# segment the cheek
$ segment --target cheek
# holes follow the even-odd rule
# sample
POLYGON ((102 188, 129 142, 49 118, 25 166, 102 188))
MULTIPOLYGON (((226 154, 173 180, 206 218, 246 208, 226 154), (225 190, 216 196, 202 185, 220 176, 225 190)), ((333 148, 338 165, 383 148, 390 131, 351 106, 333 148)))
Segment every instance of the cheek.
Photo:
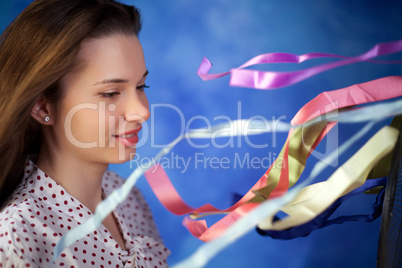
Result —
POLYGON ((75 111, 72 111, 66 115, 65 119, 63 123, 65 132, 68 135, 72 135, 74 140, 76 140, 82 143, 97 142, 99 139, 100 129, 106 129, 106 126, 102 123, 100 114, 98 109, 92 109, 89 107, 75 111))

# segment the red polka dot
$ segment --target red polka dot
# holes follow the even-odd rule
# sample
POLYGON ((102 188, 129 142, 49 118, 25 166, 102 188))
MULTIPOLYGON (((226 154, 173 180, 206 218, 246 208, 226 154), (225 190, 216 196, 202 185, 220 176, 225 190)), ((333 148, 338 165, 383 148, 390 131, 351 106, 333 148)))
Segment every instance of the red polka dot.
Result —
MULTIPOLYGON (((32 245, 39 245, 32 247, 24 247, 26 251, 35 252, 28 261, 33 264, 39 267, 46 266, 43 262, 51 262, 53 250, 57 243, 52 243, 53 237, 63 236, 67 231, 72 229, 76 225, 82 223, 77 221, 82 219, 87 212, 90 216, 93 214, 79 202, 71 197, 71 201, 75 203, 70 207, 66 207, 71 204, 70 197, 66 191, 58 184, 49 179, 47 181, 35 182, 35 179, 28 179, 26 182, 26 189, 21 190, 22 193, 17 193, 9 204, 9 206, 15 206, 22 204, 27 205, 27 212, 19 211, 20 214, 15 214, 23 225, 30 225, 28 230, 15 228, 13 232, 23 231, 24 235, 23 237, 14 236, 12 243, 16 242, 21 243, 21 240, 32 238, 29 242, 32 245), (51 206, 47 203, 48 199, 59 198, 64 195, 69 198, 52 201, 53 205, 51 206), (34 230, 37 231, 38 226, 42 229, 36 239, 34 230), (28 218, 30 222, 23 222, 20 218, 28 218), (64 215, 67 211, 69 216, 61 217, 58 215, 64 215), (40 197, 36 196, 39 191, 42 196, 40 197), (48 188, 52 188, 51 193, 48 188), (57 205, 57 209, 53 208, 57 205)), ((75 254, 67 257, 73 261, 80 267, 92 266, 103 267, 115 267, 117 261, 119 264, 123 256, 121 252, 113 254, 113 246, 118 249, 119 245, 105 228, 102 228, 106 235, 103 240, 99 230, 87 235, 89 238, 86 240, 79 240, 76 242, 77 246, 72 248, 75 254), (91 259, 83 259, 85 253, 91 259), (100 259, 102 264, 96 261, 100 259), (108 248, 111 244, 112 249, 108 248), (109 244, 112 240, 114 243, 109 244)), ((134 189, 128 199, 121 204, 115 212, 119 223, 127 226, 128 230, 124 231, 125 236, 131 237, 138 236, 138 242, 130 241, 131 244, 146 245, 150 248, 152 243, 145 243, 143 234, 155 234, 154 229, 153 217, 144 202, 140 193, 135 197, 138 191, 134 189)), ((140 258, 140 261, 148 261, 152 268, 158 261, 147 256, 140 258)), ((113 174, 113 178, 117 178, 114 186, 121 185, 120 178, 113 174)), ((105 192, 109 192, 113 186, 109 181, 109 189, 104 188, 105 192)), ((56 265, 65 267, 66 265, 71 268, 75 266, 59 263, 56 265)), ((141 248, 134 250, 138 253, 143 252, 141 248)), ((162 245, 159 245, 161 249, 160 254, 165 250, 162 245)), ((2 215, 6 215, 10 209, 8 208, 2 215)), ((129 261, 126 263, 132 266, 134 262, 129 261)), ((1 215, 0 221, 4 221, 5 217, 1 215)), ((9 239, 1 240, 5 242, 6 246, 9 239)), ((35 173, 31 178, 34 178, 38 175, 35 173)), ((63 253, 63 258, 67 258, 66 254, 63 253)), ((3 232, 0 237, 5 237, 3 232)), ((164 260, 161 260, 161 266, 164 260)), ((155 235, 148 235, 152 237, 155 235)))

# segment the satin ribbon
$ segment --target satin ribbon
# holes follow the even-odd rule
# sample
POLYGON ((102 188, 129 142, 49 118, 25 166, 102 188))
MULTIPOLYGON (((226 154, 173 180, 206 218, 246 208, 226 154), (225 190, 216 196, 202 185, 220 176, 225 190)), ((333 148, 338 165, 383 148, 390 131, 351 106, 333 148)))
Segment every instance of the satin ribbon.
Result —
MULTIPOLYGON (((72 244, 77 240, 83 237, 87 234, 97 229, 100 225, 103 219, 121 202, 126 198, 131 189, 135 184, 139 177, 157 161, 149 163, 146 167, 139 167, 131 174, 124 184, 124 185, 117 189, 103 201, 97 207, 94 215, 89 220, 78 226, 63 236, 55 248, 53 261, 57 258, 64 249, 72 244)), ((381 88, 381 85, 388 88, 386 91, 380 91, 384 94, 369 91, 373 96, 379 100, 391 96, 395 97, 400 95, 401 87, 397 85, 401 84, 401 77, 389 77, 367 83, 361 88, 381 88)), ((259 205, 254 203, 245 204, 254 195, 250 190, 249 192, 237 205, 239 209, 233 216, 229 215, 233 219, 229 221, 229 225, 221 229, 210 237, 216 237, 221 233, 237 219, 248 213, 248 211, 259 205), (239 208, 240 204, 244 204, 242 207, 239 208)), ((178 139, 162 150, 155 158, 156 159, 173 148, 183 137, 179 137, 178 139)), ((195 225, 191 224, 186 225, 191 229, 194 234, 205 231, 204 227, 201 223, 201 229, 197 229, 198 220, 195 225)), ((392 103, 390 104, 384 104, 384 107, 392 107, 395 114, 402 107, 400 103, 392 103)), ((368 120, 370 116, 374 118, 374 115, 370 115, 369 108, 361 108, 362 114, 366 114, 368 120)), ((387 116, 393 112, 384 110, 383 113, 376 113, 380 116, 387 116)), ((256 184, 256 188, 252 188, 257 190, 259 186, 264 186, 265 179, 256 184)), ((199 134, 200 136, 205 135, 207 130, 202 130, 199 134)), ((191 134, 185 134, 188 135, 194 135, 198 135, 196 130, 191 134)), ((345 112, 345 118, 350 118, 346 114, 347 112, 345 112)), ((167 178, 157 178, 162 180, 167 178)), ((184 202, 180 198, 179 202, 184 202)), ((286 128, 285 124, 282 129, 286 128)), ((263 176, 264 179, 267 177, 263 176)))
MULTIPOLYGON (((334 224, 338 224, 351 221, 358 221, 371 222, 380 216, 382 211, 382 203, 384 196, 385 188, 380 186, 385 186, 387 181, 386 177, 379 178, 382 176, 387 176, 390 170, 392 155, 392 151, 391 151, 380 159, 370 172, 364 185, 340 197, 328 208, 309 222, 302 224, 293 224, 295 226, 285 230, 279 231, 263 229, 257 228, 258 233, 278 239, 292 239, 303 236, 306 236, 316 229, 322 228, 334 224), (371 213, 368 215, 361 215, 343 216, 328 220, 328 219, 341 204, 347 200, 363 192, 370 193, 374 192, 378 193, 376 200, 372 206, 371 213), (371 189, 378 189, 375 191, 371 189)), ((391 123, 391 126, 399 130, 402 123, 402 116, 396 116, 391 123)), ((313 187, 313 185, 304 188, 303 191, 313 187)), ((289 203, 285 208, 291 206, 289 203)), ((308 194, 314 196, 314 193, 308 194)), ((317 203, 321 205, 323 203, 319 202, 317 203)), ((300 196, 303 193, 299 193, 300 196)))
POLYGON ((392 151, 398 138, 399 131, 393 128, 387 127, 378 132, 370 141, 372 144, 379 144, 382 146, 365 146, 356 153, 344 164, 335 171, 327 181, 310 185, 304 188, 292 202, 280 209, 288 215, 285 219, 274 221, 272 216, 259 223, 258 227, 263 230, 283 230, 303 224, 311 220, 320 214, 339 198, 364 184, 369 173, 378 161, 392 151))
MULTIPOLYGON (((306 180, 294 186, 285 194, 277 198, 268 200, 262 203, 257 207, 250 211, 247 216, 242 217, 232 225, 224 231, 220 237, 202 245, 197 251, 188 258, 173 267, 174 268, 197 267, 202 267, 206 265, 212 257, 246 233, 254 228, 260 222, 266 218, 276 214, 280 209, 282 207, 293 200, 302 189, 316 179, 321 172, 325 169, 326 165, 323 161, 319 161, 314 166, 310 174, 306 180)), ((372 121, 340 146, 338 152, 341 155, 349 149, 371 129, 376 122, 372 121)), ((371 141, 378 133, 363 146, 382 148, 382 143, 375 143, 371 141)), ((337 156, 336 152, 333 152, 324 158, 325 162, 332 162, 337 156)), ((395 133, 395 129, 388 127, 386 127, 381 130, 382 133, 387 132, 395 133)))
MULTIPOLYGON (((260 203, 248 203, 236 209, 228 215, 214 224, 210 227, 207 226, 205 220, 193 221, 192 222, 189 218, 185 218, 183 223, 189 230, 193 235, 200 239, 204 241, 210 241, 217 238, 227 229, 238 220, 245 216, 253 209, 259 206, 260 203)), ((323 162, 323 165, 326 166, 325 162, 323 162)), ((402 104, 401 102, 398 105, 402 104)))
MULTIPOLYGON (((325 71, 341 66, 370 60, 378 56, 391 54, 402 51, 402 40, 393 42, 378 44, 364 54, 354 57, 346 57, 332 54, 320 53, 310 53, 301 55, 297 55, 285 53, 270 53, 257 56, 239 67, 223 73, 213 74, 208 73, 212 66, 211 62, 206 58, 203 59, 197 73, 203 80, 210 80, 219 78, 230 74, 230 86, 245 87, 259 89, 274 89, 288 86, 299 82, 325 71), (260 71, 255 70, 243 69, 252 65, 268 63, 299 63, 316 58, 346 58, 341 60, 312 67, 300 71, 284 72, 260 71)), ((402 61, 392 61, 391 63, 401 63, 402 61)), ((383 61, 377 61, 381 63, 387 63, 383 61)))
MULTIPOLYGON (((292 129, 282 151, 284 156, 281 160, 283 164, 281 171, 275 168, 276 164, 275 161, 271 167, 250 190, 245 195, 242 199, 231 207, 223 210, 219 210, 208 204, 195 209, 185 203, 174 188, 166 174, 161 167, 157 168, 155 173, 146 172, 145 175, 154 192, 163 205, 173 213, 179 215, 193 213, 192 218, 199 218, 201 213, 215 213, 220 212, 224 213, 233 212, 237 209, 239 209, 235 214, 230 214, 209 228, 207 226, 205 221, 194 221, 189 218, 185 218, 183 223, 194 236, 204 241, 208 241, 219 236, 222 232, 235 221, 250 210, 254 208, 258 204, 250 204, 240 209, 239 208, 251 200, 255 197, 254 191, 259 196, 265 198, 270 198, 279 196, 285 193, 289 186, 289 163, 288 159, 289 145, 293 133, 292 129), (272 169, 275 171, 271 174, 272 169)), ((292 125, 301 125, 311 119, 322 120, 319 116, 335 110, 360 104, 397 97, 402 95, 402 77, 388 77, 341 89, 322 93, 304 106, 291 121, 292 125)), ((292 169, 298 172, 290 172, 296 175, 291 181, 291 185, 296 181, 305 167, 300 164, 305 163, 306 159, 329 130, 333 123, 329 123, 329 125, 318 135, 316 140, 313 142, 308 154, 301 155, 295 154, 292 169)), ((346 116, 342 120, 349 121, 354 117, 346 116)), ((299 148, 303 148, 304 144, 300 144, 304 140, 298 140, 299 148)), ((376 115, 380 116, 380 113, 374 113, 373 120, 376 115)), ((357 111, 350 111, 356 116, 357 111)), ((252 201, 261 201, 261 199, 255 199, 252 201)), ((297 152, 298 148, 293 151, 297 152)), ((359 116, 365 115, 361 113, 359 116)))
MULTIPOLYGON (((117 207, 117 205, 125 199, 138 179, 146 170, 151 168, 151 163, 145 167, 142 166, 136 169, 129 177, 123 185, 116 190, 97 206, 95 213, 90 219, 67 233, 61 238, 55 248, 53 259, 54 262, 65 248, 71 245, 76 241, 84 237, 98 228, 106 216, 117 207)), ((374 105, 359 109, 361 113, 366 115, 365 117, 359 116, 360 120, 365 121, 371 120, 373 116, 369 112, 372 107, 377 107, 377 116, 384 117, 398 113, 402 113, 402 100, 398 100, 393 102, 374 105)), ((339 114, 338 117, 349 118, 348 114, 351 111, 347 111, 339 114)), ((253 203, 246 204, 242 207, 249 208, 258 204, 253 203)), ((158 155, 159 157, 168 151, 165 147, 158 155)), ((285 193, 285 198, 279 200, 286 200, 291 201, 289 195, 285 193)), ((204 130, 200 130, 200 136, 205 135, 206 131, 204 130)), ((281 206, 286 204, 278 201, 281 205, 281 206)), ((271 131, 269 128, 265 131, 271 131)), ((285 128, 286 124, 281 127, 285 128)), ((238 132, 237 134, 244 133, 242 132, 238 132)), ((329 160, 328 156, 325 161, 329 160)), ((361 131, 368 131, 364 129, 361 131)))
MULTIPOLYGON (((253 73, 255 86, 266 86, 269 84, 274 87, 289 85, 307 78, 320 72, 343 65, 370 59, 375 56, 384 55, 400 51, 401 47, 401 41, 391 43, 378 45, 368 52, 358 57, 344 59, 334 63, 326 64, 301 71, 286 73, 268 73, 261 75, 258 79, 258 73, 253 73)), ((101 223, 104 218, 122 201, 123 201, 139 177, 145 172, 147 168, 140 167, 132 173, 123 186, 116 190, 105 200, 98 206, 93 217, 83 224, 64 235, 56 247, 53 260, 55 260, 64 248, 69 246, 77 240, 96 229, 101 223)), ((271 197, 277 188, 282 193, 289 184, 287 170, 281 172, 279 183, 271 193, 271 197)), ((237 205, 243 204, 241 209, 248 207, 252 207, 253 203, 248 204, 244 204, 249 198, 255 194, 249 192, 237 205)), ((307 59, 317 57, 330 55, 309 54, 300 56, 298 61, 304 61, 303 57, 307 59)), ((168 147, 161 151, 156 157, 156 159, 165 152, 170 150, 182 137, 173 142, 170 147, 168 147)), ((232 76, 232 81, 235 77, 237 79, 242 76, 242 71, 249 71, 238 69, 231 73, 239 72, 239 75, 232 76)), ((287 158, 289 151, 288 144, 284 151, 284 157, 287 158)), ((242 79, 247 84, 248 75, 246 74, 242 79)), ((385 94, 374 100, 386 99, 385 94)), ((261 186, 264 180, 260 180, 255 186, 261 186)), ((282 57, 292 57, 291 54, 282 54, 282 57)), ((204 68, 206 74, 209 71, 204 68)), ((277 62, 284 62, 279 59, 277 62)), ((274 56, 280 56, 278 53, 274 56)), ((260 63, 264 63, 263 59, 260 63)), ((231 82, 235 86, 235 82, 231 82)), ((392 81, 392 78, 387 79, 392 81)), ((285 193, 284 197, 288 196, 285 193)))
POLYGON ((307 236, 315 230, 335 224, 339 224, 352 221, 372 222, 380 216, 382 212, 382 206, 384 197, 385 189, 383 186, 385 186, 387 181, 387 177, 382 177, 382 178, 367 180, 364 185, 339 198, 322 213, 309 222, 281 231, 266 230, 260 229, 257 225, 257 232, 264 236, 269 236, 276 239, 287 240, 307 236), (329 220, 328 219, 336 210, 339 206, 349 199, 355 196, 374 188, 381 187, 382 187, 376 198, 376 199, 372 206, 370 214, 366 215, 354 215, 342 216, 329 220))
MULTIPOLYGON (((389 154, 379 161, 379 162, 371 171, 368 176, 368 180, 382 177, 386 177, 388 176, 390 172, 392 159, 393 155, 394 154, 390 153, 389 154)), ((402 121, 402 115, 397 115, 399 116, 395 116, 390 124, 390 126, 395 128, 397 129, 401 129, 402 121)), ((379 189, 378 188, 375 188, 366 192, 369 194, 377 194, 379 189)))

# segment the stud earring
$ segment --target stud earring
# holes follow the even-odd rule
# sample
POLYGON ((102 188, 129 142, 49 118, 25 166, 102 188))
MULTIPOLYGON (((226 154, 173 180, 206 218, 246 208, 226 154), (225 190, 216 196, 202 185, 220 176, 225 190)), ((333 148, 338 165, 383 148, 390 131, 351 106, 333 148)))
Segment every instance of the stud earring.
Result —
POLYGON ((44 120, 45 122, 49 122, 50 121, 50 117, 49 116, 45 116, 44 120))

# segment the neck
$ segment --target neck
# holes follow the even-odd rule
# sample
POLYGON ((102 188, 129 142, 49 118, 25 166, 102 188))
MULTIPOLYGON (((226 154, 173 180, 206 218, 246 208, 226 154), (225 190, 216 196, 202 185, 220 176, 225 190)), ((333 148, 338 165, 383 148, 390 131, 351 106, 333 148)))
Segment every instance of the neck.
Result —
POLYGON ((93 212, 95 211, 96 207, 102 200, 102 179, 103 175, 109 165, 105 164, 87 162, 83 159, 79 159, 69 156, 68 153, 58 154, 56 150, 48 149, 49 147, 41 149, 38 158, 36 165, 51 178, 62 186, 65 190, 93 212))

